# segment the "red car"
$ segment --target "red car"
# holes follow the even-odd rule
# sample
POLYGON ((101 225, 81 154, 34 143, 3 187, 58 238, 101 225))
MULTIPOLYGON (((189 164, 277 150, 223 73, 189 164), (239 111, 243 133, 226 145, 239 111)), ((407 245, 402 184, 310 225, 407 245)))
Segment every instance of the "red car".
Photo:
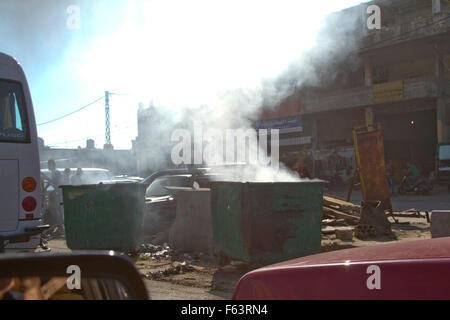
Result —
POLYGON ((235 289, 233 300, 286 300, 351 299, 450 299, 450 237, 397 243, 342 250, 309 256, 269 266, 250 272, 242 277, 235 289))

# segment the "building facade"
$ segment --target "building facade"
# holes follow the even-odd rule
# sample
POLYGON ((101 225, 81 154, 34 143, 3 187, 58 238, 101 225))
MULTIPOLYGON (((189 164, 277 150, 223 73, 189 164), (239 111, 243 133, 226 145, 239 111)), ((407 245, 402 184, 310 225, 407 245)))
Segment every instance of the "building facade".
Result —
POLYGON ((100 149, 96 148, 93 140, 87 140, 86 148, 69 149, 65 148, 54 148, 45 146, 44 141, 40 138, 39 149, 41 168, 48 168, 47 162, 51 159, 55 160, 57 168, 97 168, 108 169, 115 175, 136 175, 137 171, 136 164, 136 158, 134 150, 115 150, 111 148, 100 149))
POLYGON ((375 4, 381 8, 382 27, 378 30, 368 30, 363 22, 361 26, 362 37, 358 46, 357 59, 351 68, 338 68, 335 80, 325 86, 311 86, 302 88, 294 95, 297 106, 297 113, 294 107, 286 108, 286 102, 277 107, 271 115, 263 114, 260 121, 298 115, 304 125, 309 131, 298 137, 297 144, 291 146, 290 151, 310 150, 311 157, 316 160, 315 176, 331 174, 322 171, 344 170, 347 174, 355 168, 352 129, 357 126, 380 123, 383 131, 386 158, 393 160, 399 168, 407 161, 414 161, 425 173, 433 171, 436 143, 450 141, 450 1, 396 0, 381 0, 359 5, 349 10, 360 10, 363 14, 368 5, 375 4), (307 144, 307 138, 311 135, 311 143, 307 144))

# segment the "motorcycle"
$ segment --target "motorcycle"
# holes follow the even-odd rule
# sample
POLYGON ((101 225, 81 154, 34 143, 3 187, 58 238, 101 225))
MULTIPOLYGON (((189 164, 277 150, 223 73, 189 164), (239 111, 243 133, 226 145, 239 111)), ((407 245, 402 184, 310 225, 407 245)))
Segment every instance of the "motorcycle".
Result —
POLYGON ((429 179, 421 177, 412 183, 408 181, 408 177, 405 175, 402 179, 401 183, 398 189, 398 193, 402 195, 409 193, 412 193, 424 195, 428 195, 431 191, 433 188, 433 186, 429 179))

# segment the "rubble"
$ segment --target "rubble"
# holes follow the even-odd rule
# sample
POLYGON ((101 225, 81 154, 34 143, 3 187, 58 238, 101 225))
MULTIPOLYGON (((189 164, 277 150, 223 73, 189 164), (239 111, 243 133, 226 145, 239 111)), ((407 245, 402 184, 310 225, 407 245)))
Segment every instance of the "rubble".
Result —
POLYGON ((190 264, 185 261, 181 262, 173 262, 170 267, 166 269, 153 272, 149 272, 146 274, 146 278, 150 280, 158 280, 162 278, 170 275, 183 274, 188 273, 194 271, 194 269, 190 264))
POLYGON ((380 201, 376 202, 364 201, 362 203, 362 209, 361 218, 359 223, 355 231, 355 236, 360 239, 364 239, 370 237, 389 236, 393 235, 391 228, 391 224, 388 220, 380 201))
POLYGON ((171 250, 166 244, 162 246, 155 245, 151 244, 142 244, 137 253, 139 254, 138 260, 150 260, 148 259, 156 260, 160 260, 163 258, 170 258, 172 254, 171 250))
POLYGON ((348 215, 360 216, 361 212, 361 206, 345 201, 342 199, 329 195, 324 195, 323 200, 323 205, 326 207, 334 209, 343 213, 350 214, 348 215))
POLYGON ((352 203, 345 201, 339 198, 328 195, 324 195, 323 200, 323 211, 324 217, 333 218, 334 221, 344 221, 348 224, 353 225, 358 224, 361 214, 361 206, 356 205, 352 203))
POLYGON ((335 232, 336 238, 341 240, 348 241, 353 239, 353 229, 351 228, 342 228, 340 229, 336 229, 335 232))

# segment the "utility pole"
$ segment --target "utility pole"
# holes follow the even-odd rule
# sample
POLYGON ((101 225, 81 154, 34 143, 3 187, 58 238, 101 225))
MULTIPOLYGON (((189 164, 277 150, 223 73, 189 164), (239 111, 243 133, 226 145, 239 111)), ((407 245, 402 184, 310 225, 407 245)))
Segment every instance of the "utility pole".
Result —
POLYGON ((111 145, 110 126, 110 106, 109 108, 110 93, 109 91, 105 91, 105 137, 105 148, 109 148, 113 147, 111 145))

